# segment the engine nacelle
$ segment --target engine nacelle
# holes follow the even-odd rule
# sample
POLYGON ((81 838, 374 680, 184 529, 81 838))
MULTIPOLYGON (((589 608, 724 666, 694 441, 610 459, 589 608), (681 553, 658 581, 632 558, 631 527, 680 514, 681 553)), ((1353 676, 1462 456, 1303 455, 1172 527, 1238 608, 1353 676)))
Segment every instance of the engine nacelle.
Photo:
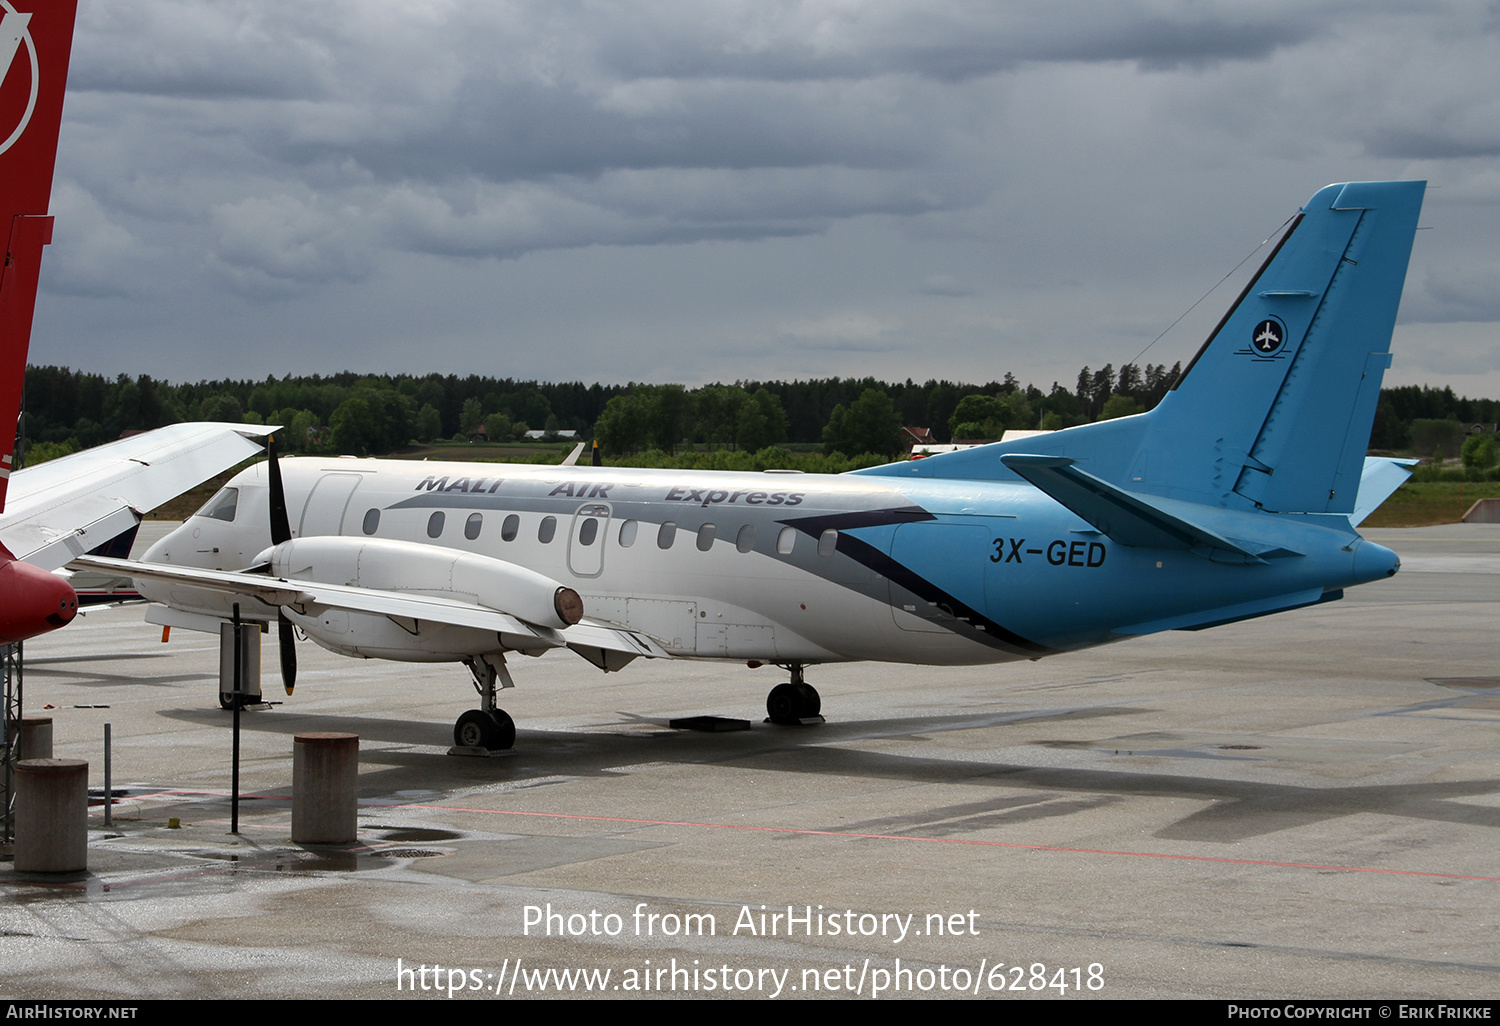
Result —
POLYGON ((317 645, 342 655, 360 658, 375 658, 406 662, 456 662, 487 654, 519 651, 538 656, 551 645, 530 646, 537 640, 428 621, 399 622, 385 616, 339 609, 326 609, 314 615, 299 614, 294 610, 287 611, 288 619, 317 645))
POLYGON ((584 613, 579 593, 540 573, 498 559, 430 545, 383 539, 324 536, 289 540, 263 553, 258 561, 271 563, 272 576, 447 598, 482 605, 539 626, 560 629, 576 624, 584 613))

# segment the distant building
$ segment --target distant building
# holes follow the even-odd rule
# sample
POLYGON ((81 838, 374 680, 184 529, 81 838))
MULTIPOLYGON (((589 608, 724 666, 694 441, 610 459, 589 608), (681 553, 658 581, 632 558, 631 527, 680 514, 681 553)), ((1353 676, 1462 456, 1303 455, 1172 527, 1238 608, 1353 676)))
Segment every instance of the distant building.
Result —
MULTIPOLYGON (((921 459, 925 456, 937 456, 941 453, 955 453, 962 449, 972 449, 976 446, 987 446, 994 441, 993 438, 961 438, 949 446, 933 443, 926 446, 912 446, 912 459, 921 459)), ((998 441, 1016 441, 1022 438, 1031 438, 1035 435, 1051 435, 1051 431, 1023 431, 1023 429, 1014 429, 1005 433, 1005 437, 998 441)))
POLYGON ((579 433, 571 428, 551 431, 539 430, 528 430, 523 437, 528 440, 557 440, 576 441, 579 433))
POLYGON ((908 452, 914 452, 919 447, 929 446, 938 444, 929 427, 908 426, 903 426, 903 433, 902 440, 904 449, 908 452))

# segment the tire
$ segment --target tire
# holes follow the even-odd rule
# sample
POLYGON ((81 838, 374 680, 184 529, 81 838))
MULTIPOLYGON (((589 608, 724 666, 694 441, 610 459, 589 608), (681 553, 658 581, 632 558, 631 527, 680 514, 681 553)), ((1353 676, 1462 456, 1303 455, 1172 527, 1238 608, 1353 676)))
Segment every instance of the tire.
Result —
POLYGON ((454 730, 454 743, 460 747, 481 748, 489 750, 505 750, 514 747, 515 726, 510 716, 502 710, 496 710, 491 714, 476 709, 467 711, 459 717, 454 730))
POLYGON ((778 685, 772 689, 768 696, 766 705, 768 717, 772 723, 784 725, 794 725, 800 722, 804 700, 794 683, 787 682, 778 685))
POLYGON ((810 685, 803 683, 796 686, 802 701, 800 716, 807 718, 818 716, 821 711, 821 698, 817 690, 810 685))

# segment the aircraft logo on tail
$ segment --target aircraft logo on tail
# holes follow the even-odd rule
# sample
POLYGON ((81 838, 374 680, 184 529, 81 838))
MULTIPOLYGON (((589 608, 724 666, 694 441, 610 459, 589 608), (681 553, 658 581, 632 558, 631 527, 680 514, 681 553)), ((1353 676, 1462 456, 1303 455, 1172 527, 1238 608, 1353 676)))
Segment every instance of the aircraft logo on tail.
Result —
POLYGON ((1253 337, 1252 344, 1257 351, 1264 355, 1271 355, 1281 348, 1285 337, 1285 329, 1278 319, 1269 318, 1257 324, 1253 337))
POLYGON ((14 105, 2 87, 14 77, 19 83, 19 76, 12 76, 17 55, 23 42, 29 59, 29 82, 27 88, 27 101, 16 125, 0 144, 0 155, 10 149, 25 131, 35 110, 40 80, 40 72, 35 44, 28 29, 32 14, 18 12, 8 0, 0 0, 0 6, 5 12, 0 21, 0 68, 4 69, 0 74, 0 113, 7 123, 14 115, 10 108, 14 105))

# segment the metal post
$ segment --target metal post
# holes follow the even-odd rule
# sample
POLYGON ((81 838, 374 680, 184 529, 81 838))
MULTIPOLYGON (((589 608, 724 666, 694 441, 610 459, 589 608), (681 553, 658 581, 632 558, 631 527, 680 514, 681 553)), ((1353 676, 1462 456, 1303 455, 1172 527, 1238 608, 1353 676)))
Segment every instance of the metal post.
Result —
MULTIPOLYGON (((21 721, 23 715, 22 642, 0 648, 0 676, 4 676, 0 688, 4 697, 0 704, 0 774, 0 843, 14 842, 15 791, 16 787, 15 766, 19 756, 21 721)), ((26 403, 25 376, 23 372, 21 395, 12 464, 12 474, 24 467, 27 446, 25 413, 26 403)))
POLYGON ((233 606, 233 635, 234 639, 233 654, 233 695, 232 811, 231 833, 238 834, 240 754, 240 722, 243 691, 242 669, 243 647, 242 626, 240 616, 240 605, 236 602, 233 606))
POLYGON ((0 648, 0 674, 3 678, 3 699, 0 703, 0 763, 4 764, 0 772, 0 786, 4 790, 0 795, 0 843, 8 843, 14 840, 15 780, 15 764, 19 755, 21 723, 23 712, 23 661, 22 644, 18 643, 0 648))
POLYGON ((104 726, 104 824, 107 828, 112 825, 112 782, 111 733, 111 724, 107 722, 104 726))

